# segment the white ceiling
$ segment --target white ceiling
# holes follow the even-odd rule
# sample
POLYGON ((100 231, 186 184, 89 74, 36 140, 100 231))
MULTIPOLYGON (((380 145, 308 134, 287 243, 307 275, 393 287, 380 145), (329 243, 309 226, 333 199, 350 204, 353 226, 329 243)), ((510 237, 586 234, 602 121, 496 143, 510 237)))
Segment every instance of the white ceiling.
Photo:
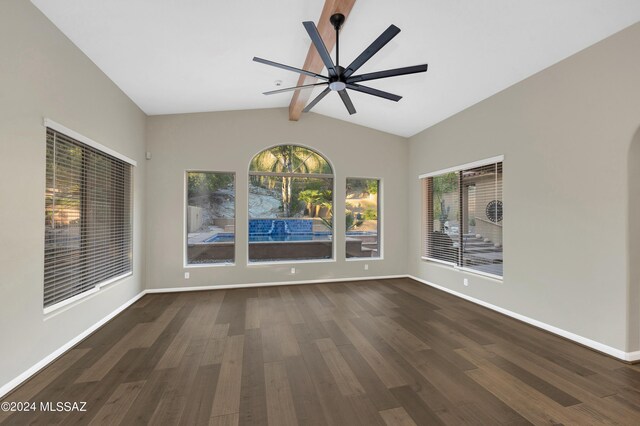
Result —
MULTIPOLYGON (((341 64, 349 63, 392 22, 403 31, 360 69, 359 73, 426 63, 430 65, 427 73, 366 82, 369 86, 405 96, 397 103, 351 91, 351 97, 358 113, 350 117, 335 92, 331 93, 314 108, 314 112, 402 136, 410 136, 462 110, 640 20, 640 0, 422 0, 358 0, 341 34, 341 64)), ((287 107, 292 94, 265 96, 261 92, 275 89, 274 80, 281 80, 285 88, 296 83, 297 74, 252 62, 253 55, 298 67, 303 64, 310 42, 301 21, 319 19, 324 0, 252 0, 232 1, 208 0, 31 0, 35 5, 92 60, 148 115, 194 112, 287 107)))

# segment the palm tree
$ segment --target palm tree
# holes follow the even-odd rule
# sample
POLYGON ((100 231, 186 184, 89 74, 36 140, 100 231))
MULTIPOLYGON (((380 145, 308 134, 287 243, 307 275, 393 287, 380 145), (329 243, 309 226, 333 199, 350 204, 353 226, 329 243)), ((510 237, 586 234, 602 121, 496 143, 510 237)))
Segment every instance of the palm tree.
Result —
POLYGON ((281 145, 263 151, 258 154, 252 159, 250 167, 250 172, 270 172, 281 173, 281 196, 283 208, 283 214, 286 218, 291 216, 292 188, 293 174, 298 173, 332 173, 331 168, 325 159, 317 153, 307 148, 295 145, 281 145))

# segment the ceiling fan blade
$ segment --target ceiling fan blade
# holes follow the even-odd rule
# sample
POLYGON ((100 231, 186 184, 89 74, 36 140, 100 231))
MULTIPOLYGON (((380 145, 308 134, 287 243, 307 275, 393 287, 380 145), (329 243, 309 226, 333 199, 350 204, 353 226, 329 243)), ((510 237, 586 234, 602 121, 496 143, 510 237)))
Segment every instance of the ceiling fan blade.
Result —
POLYGON ((378 38, 355 59, 344 71, 343 75, 346 79, 350 76, 365 63, 383 47, 397 35, 401 30, 394 25, 390 25, 378 38))
POLYGON ((342 100, 350 115, 352 115, 356 113, 356 111, 352 102, 346 90, 344 89, 339 91, 338 92, 342 100))
POLYGON ((398 95, 393 94, 369 87, 351 83, 347 83, 346 86, 349 89, 364 93, 379 97, 397 102, 403 97, 398 95))
POLYGON ((427 72, 428 65, 426 64, 419 65, 406 67, 381 71, 352 76, 347 79, 347 82, 351 83, 355 83, 363 81, 368 81, 378 79, 424 72, 427 72))
POLYGON ((270 95, 285 92, 303 89, 315 88, 314 87, 328 84, 328 82, 321 82, 323 83, 318 83, 298 86, 280 89, 275 90, 266 92, 263 92, 264 95, 270 95))
POLYGON ((321 100, 332 90, 328 87, 324 90, 306 106, 303 110, 304 113, 308 112, 321 100))
POLYGON ((337 71, 328 51, 319 33, 315 24, 311 21, 304 21, 303 25, 307 31, 318 53, 326 67, 330 76, 337 76, 337 71))
POLYGON ((321 79, 328 81, 329 79, 328 77, 308 71, 301 69, 282 64, 278 63, 268 60, 257 57, 253 57, 253 61, 280 68, 283 69, 294 72, 313 77, 321 79))

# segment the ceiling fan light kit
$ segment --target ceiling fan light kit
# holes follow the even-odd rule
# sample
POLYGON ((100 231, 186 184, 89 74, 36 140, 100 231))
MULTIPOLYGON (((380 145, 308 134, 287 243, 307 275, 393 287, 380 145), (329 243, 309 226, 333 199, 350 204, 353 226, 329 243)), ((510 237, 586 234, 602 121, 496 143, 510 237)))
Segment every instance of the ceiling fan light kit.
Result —
POLYGON ((339 65, 339 32, 346 18, 343 14, 337 13, 330 16, 330 21, 336 32, 336 60, 334 64, 315 24, 310 21, 302 22, 327 70, 328 76, 323 75, 256 57, 252 58, 254 61, 323 80, 322 82, 264 92, 265 95, 269 95, 303 89, 310 89, 320 86, 328 86, 305 107, 303 112, 308 112, 331 91, 338 92, 349 114, 355 114, 356 110, 347 92, 348 89, 390 100, 397 102, 403 97, 359 84, 360 82, 417 73, 426 72, 428 68, 427 64, 399 68, 357 75, 353 75, 356 71, 397 35, 401 30, 392 24, 368 47, 352 62, 345 68, 339 65))

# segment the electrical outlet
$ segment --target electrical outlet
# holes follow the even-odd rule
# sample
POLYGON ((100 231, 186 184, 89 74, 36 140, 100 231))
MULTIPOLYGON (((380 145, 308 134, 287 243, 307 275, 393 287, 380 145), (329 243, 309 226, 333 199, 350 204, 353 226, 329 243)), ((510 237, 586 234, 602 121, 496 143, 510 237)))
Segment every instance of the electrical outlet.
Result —
POLYGON ((464 278, 463 282, 464 286, 468 286, 469 284, 469 282, 467 278, 464 278))
POLYGON ((369 269, 369 265, 368 264, 364 264, 364 270, 368 270, 369 269))
POLYGON ((189 272, 185 272, 184 274, 184 278, 187 279, 191 278, 190 277, 190 273, 189 272))
POLYGON ((291 274, 295 274, 296 273, 296 269, 297 268, 293 267, 291 269, 291 274))

